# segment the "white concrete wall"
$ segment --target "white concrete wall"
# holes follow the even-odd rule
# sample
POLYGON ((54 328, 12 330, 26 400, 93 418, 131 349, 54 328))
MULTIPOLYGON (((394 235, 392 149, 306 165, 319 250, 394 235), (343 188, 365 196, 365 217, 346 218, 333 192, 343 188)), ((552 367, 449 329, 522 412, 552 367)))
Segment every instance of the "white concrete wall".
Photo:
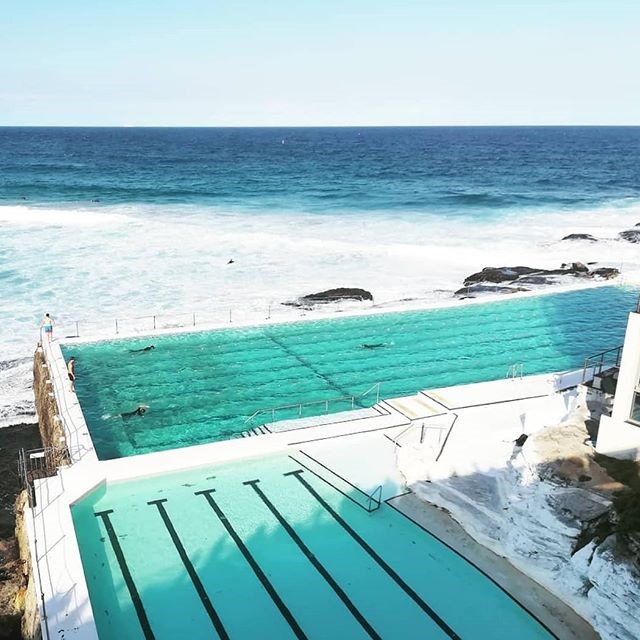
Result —
POLYGON ((628 422, 633 401, 634 391, 640 375, 640 313, 630 313, 627 328, 613 408, 611 417, 602 415, 597 439, 596 450, 600 453, 614 457, 640 460, 640 427, 628 422))

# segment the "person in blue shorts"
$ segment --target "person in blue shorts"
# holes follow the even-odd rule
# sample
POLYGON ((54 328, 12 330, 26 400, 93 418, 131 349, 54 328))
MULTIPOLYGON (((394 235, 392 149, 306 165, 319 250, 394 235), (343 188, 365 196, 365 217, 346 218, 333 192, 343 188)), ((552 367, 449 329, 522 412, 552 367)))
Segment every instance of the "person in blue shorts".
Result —
POLYGON ((47 312, 41 322, 41 327, 47 337, 49 342, 51 342, 53 338, 53 327, 55 323, 54 319, 50 316, 47 312))

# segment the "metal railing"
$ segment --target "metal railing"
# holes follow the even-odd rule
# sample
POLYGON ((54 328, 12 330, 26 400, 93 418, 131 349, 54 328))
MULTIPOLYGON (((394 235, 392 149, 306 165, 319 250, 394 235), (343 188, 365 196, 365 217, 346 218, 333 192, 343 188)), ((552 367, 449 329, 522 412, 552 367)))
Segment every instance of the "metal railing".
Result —
POLYGON ((439 460, 449 439, 455 424, 458 419, 458 414, 454 412, 445 414, 454 418, 449 426, 445 426, 438 424, 425 424, 425 420, 421 423, 413 422, 402 431, 395 437, 390 439, 395 445, 401 447, 401 441, 405 439, 410 434, 414 433, 418 428, 420 429, 419 444, 423 444, 427 433, 430 430, 438 432, 438 440, 436 445, 437 453, 435 457, 436 462, 439 460), (444 431, 446 433, 443 438, 444 431))
POLYGON ((591 377, 601 374, 603 370, 620 366, 623 347, 625 345, 620 345, 586 358, 583 369, 582 382, 586 382, 588 376, 588 372, 592 371, 591 377))
POLYGON ((323 463, 300 449, 299 453, 306 457, 329 474, 343 483, 355 491, 355 494, 366 500, 366 504, 363 504, 352 495, 341 490, 335 481, 332 482, 325 474, 322 475, 300 460, 293 456, 289 456, 290 458, 337 491, 361 508, 370 513, 374 512, 380 508, 382 503, 382 495, 383 485, 379 485, 372 491, 368 493, 327 466, 323 463))
POLYGON ((505 377, 513 380, 518 379, 522 379, 524 374, 524 363, 515 363, 510 365, 508 369, 505 377))
MULTIPOLYGON (((41 613, 41 630, 44 640, 50 640, 51 637, 48 622, 42 577, 40 569, 40 557, 36 516, 36 505, 42 515, 43 504, 41 488, 36 497, 35 481, 54 476, 57 471, 57 460, 60 452, 53 448, 43 448, 28 450, 21 448, 18 453, 18 473, 21 485, 27 494, 28 506, 31 513, 33 532, 33 547, 34 553, 32 565, 33 576, 36 581, 39 594, 41 613)), ((42 529, 45 523, 40 523, 42 529)), ((23 517, 27 517, 25 512, 23 517)))
POLYGON ((317 407, 317 406, 324 407, 324 411, 315 412, 305 417, 314 417, 318 415, 324 415, 336 412, 329 410, 332 404, 344 403, 346 406, 346 410, 360 408, 364 408, 361 402, 375 391, 375 404, 378 404, 380 400, 380 381, 360 395, 341 396, 323 400, 317 400, 259 409, 245 419, 244 423, 245 427, 249 427, 259 416, 270 416, 270 422, 277 422, 277 413, 281 413, 293 414, 280 420, 289 419, 295 419, 303 417, 304 408, 317 407))

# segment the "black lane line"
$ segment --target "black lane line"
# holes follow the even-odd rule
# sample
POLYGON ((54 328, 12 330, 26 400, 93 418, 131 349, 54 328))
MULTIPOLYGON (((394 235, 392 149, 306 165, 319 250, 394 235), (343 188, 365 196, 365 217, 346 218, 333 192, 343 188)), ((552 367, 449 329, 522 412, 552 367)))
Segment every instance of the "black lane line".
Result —
POLYGON ((148 640, 156 640, 152 630, 141 599, 132 577, 115 531, 109 517, 109 513, 113 513, 113 509, 109 509, 104 511, 94 513, 95 516, 101 518, 107 532, 109 540, 113 549, 132 601, 141 627, 145 638, 148 640))
POLYGON ((157 508, 182 561, 207 612, 216 631, 222 640, 229 640, 229 636, 212 604, 210 599, 173 525, 167 513, 163 503, 168 500, 163 498, 147 502, 148 505, 155 505, 157 508))
POLYGON ((555 639, 559 640, 558 636, 539 618, 520 602, 496 580, 484 570, 441 538, 428 529, 419 522, 415 520, 393 504, 392 500, 413 493, 409 491, 406 493, 397 495, 387 499, 385 503, 404 518, 420 529, 459 557, 489 580, 518 606, 535 620, 555 639))
POLYGON ((299 460, 298 460, 291 455, 287 456, 297 464, 301 466, 308 471, 317 477, 333 489, 341 494, 359 507, 368 512, 370 512, 365 506, 359 503, 356 499, 329 482, 326 478, 322 477, 308 466, 299 460))
POLYGON ((296 637, 302 640, 307 640, 306 635, 261 568, 253 557, 248 549, 220 507, 211 495, 216 489, 209 489, 195 492, 194 495, 203 495, 228 533, 234 541, 266 591, 272 599, 279 610, 290 626, 296 637))
POLYGON ((257 494, 288 534, 314 567, 331 587, 337 595, 371 638, 378 640, 382 640, 382 638, 364 617, 343 590, 297 534, 293 528, 279 512, 273 504, 257 485, 260 481, 258 479, 244 482, 243 484, 250 486, 257 494))
MULTIPOLYGON (((309 369, 321 379, 326 382, 329 387, 337 391, 344 396, 351 396, 353 395, 332 381, 328 376, 324 374, 316 367, 294 352, 293 350, 280 340, 269 334, 264 334, 273 342, 278 346, 286 353, 293 357, 305 367, 309 369)), ((361 403, 356 403, 361 408, 363 408, 361 403)))
POLYGON ((336 512, 315 490, 302 476, 303 470, 296 470, 282 475, 295 477, 307 490, 325 509, 354 539, 371 557, 403 590, 425 613, 430 616, 439 627, 451 638, 460 640, 460 637, 396 572, 390 565, 386 563, 370 545, 336 512))

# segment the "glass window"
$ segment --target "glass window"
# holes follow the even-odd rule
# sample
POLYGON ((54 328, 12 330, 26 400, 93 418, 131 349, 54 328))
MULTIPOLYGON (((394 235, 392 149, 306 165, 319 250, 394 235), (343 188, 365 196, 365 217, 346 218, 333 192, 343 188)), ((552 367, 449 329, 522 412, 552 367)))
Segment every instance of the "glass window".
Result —
POLYGON ((640 390, 636 389, 634 396, 630 414, 630 420, 636 423, 640 424, 640 390))

